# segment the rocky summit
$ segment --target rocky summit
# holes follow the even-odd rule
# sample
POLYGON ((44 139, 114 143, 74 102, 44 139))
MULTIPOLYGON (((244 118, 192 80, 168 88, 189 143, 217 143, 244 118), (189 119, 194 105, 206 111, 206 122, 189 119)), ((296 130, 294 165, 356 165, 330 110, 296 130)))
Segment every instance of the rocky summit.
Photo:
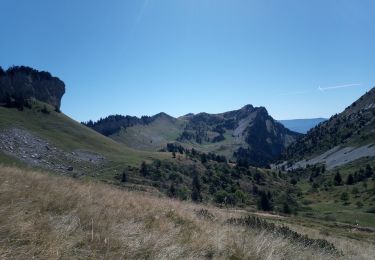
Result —
POLYGON ((65 92, 65 83, 56 77, 54 77, 48 72, 40 71, 24 66, 14 66, 5 71, 0 68, 0 103, 5 103, 12 99, 28 99, 33 98, 51 105, 59 109, 61 104, 61 99, 65 92))

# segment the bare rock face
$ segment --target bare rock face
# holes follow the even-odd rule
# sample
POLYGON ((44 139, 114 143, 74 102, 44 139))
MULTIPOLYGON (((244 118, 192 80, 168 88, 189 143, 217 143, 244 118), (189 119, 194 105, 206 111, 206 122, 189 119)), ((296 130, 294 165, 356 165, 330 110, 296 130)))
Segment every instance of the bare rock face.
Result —
POLYGON ((56 77, 54 77, 48 72, 40 71, 27 67, 22 66, 12 67, 5 71, 0 68, 0 103, 5 103, 10 98, 26 98, 24 99, 33 98, 59 108, 61 104, 61 99, 65 92, 65 83, 56 77))

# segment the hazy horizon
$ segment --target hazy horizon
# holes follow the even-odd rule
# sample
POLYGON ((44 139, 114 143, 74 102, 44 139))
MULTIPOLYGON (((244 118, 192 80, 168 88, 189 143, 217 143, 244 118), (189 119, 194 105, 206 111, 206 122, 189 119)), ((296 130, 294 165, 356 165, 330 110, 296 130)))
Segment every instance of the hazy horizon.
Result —
POLYGON ((25 0, 11 1, 3 1, 0 16, 3 27, 0 47, 3 51, 0 64, 4 68, 14 65, 23 65, 50 72, 65 82, 67 91, 62 100, 62 111, 78 121, 95 120, 113 114, 118 114, 139 116, 156 114, 162 111, 176 117, 189 113, 218 113, 238 109, 247 104, 266 107, 272 117, 279 120, 328 117, 340 112, 375 85, 374 77, 375 73, 375 32, 373 12, 375 5, 374 1, 315 1, 311 2, 289 1, 175 1, 169 0, 161 2, 152 0, 136 1, 72 1, 54 2, 42 0, 29 1, 25 0))

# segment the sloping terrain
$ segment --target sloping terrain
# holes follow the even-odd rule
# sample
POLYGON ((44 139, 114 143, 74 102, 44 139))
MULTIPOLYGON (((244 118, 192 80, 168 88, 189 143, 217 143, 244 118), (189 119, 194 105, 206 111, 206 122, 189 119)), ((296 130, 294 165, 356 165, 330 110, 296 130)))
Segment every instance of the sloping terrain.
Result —
POLYGON ((48 72, 40 71, 24 66, 14 66, 5 71, 1 69, 0 74, 0 156, 5 162, 16 163, 23 162, 23 164, 34 166, 67 174, 68 173, 77 176, 114 174, 116 170, 122 169, 126 166, 138 166, 143 160, 167 158, 164 154, 142 152, 131 149, 76 122, 60 112, 61 99, 65 92, 65 83, 58 78, 53 76, 48 72))
MULTIPOLYGON (((314 259, 325 258, 372 259, 374 255, 375 164, 373 158, 374 94, 372 90, 344 112, 319 125, 293 144, 301 135, 287 129, 273 119, 263 107, 246 106, 239 110, 218 114, 203 113, 174 118, 164 113, 142 118, 117 115, 82 125, 63 114, 53 102, 42 102, 35 99, 37 95, 9 95, 0 108, 0 163, 17 165, 18 169, 0 166, 0 258, 24 259, 33 256, 40 258, 78 259, 87 258, 231 258, 314 259), (272 170, 263 168, 276 158, 290 145, 287 151, 292 159, 272 170), (57 176, 29 171, 29 167, 73 177, 57 176), (227 208, 223 210, 214 206, 227 208)), ((17 80, 28 83, 23 87, 39 90, 39 82, 23 76, 17 80)), ((36 79, 45 79, 32 70, 36 79)))
POLYGON ((124 126, 117 132, 108 136, 118 142, 126 144, 128 146, 138 150, 153 151, 157 151, 162 149, 166 147, 168 143, 173 143, 178 138, 186 124, 184 121, 173 118, 163 113, 154 116, 152 121, 146 125, 144 124, 138 124, 134 126, 125 128, 124 126))
POLYGON ((78 150, 71 152, 64 151, 63 149, 52 146, 47 141, 32 134, 28 131, 17 128, 10 128, 0 132, 0 148, 2 152, 19 159, 26 164, 61 172, 63 173, 69 171, 77 173, 89 168, 90 166, 95 168, 104 162, 105 158, 97 154, 78 150))
POLYGON ((357 225, 375 228, 375 159, 365 157, 332 169, 328 169, 322 164, 306 166, 306 168, 297 168, 289 170, 289 174, 295 186, 300 189, 299 201, 301 204, 299 215, 334 221, 338 221, 348 223, 352 225, 357 225))
POLYGON ((147 258, 162 259, 170 258, 207 259, 334 259, 373 259, 375 254, 373 233, 354 229, 349 229, 339 224, 335 226, 325 222, 299 218, 278 217, 267 214, 251 214, 238 210, 222 209, 151 196, 145 193, 129 192, 102 183, 86 182, 64 177, 4 167, 0 166, 0 259, 143 259, 147 258))
POLYGON ((33 101, 31 107, 23 109, 0 107, 0 144, 2 156, 6 156, 9 161, 21 161, 26 164, 67 174, 84 175, 92 175, 95 170, 95 175, 100 173, 104 175, 108 173, 113 175, 115 171, 120 170, 127 166, 138 166, 143 160, 167 158, 167 154, 142 152, 131 149, 108 138, 94 131, 71 119, 62 113, 57 112, 51 107, 37 101, 33 101), (42 109, 47 109, 44 113, 42 109))
POLYGON ((306 134, 309 130, 313 128, 319 124, 327 120, 326 118, 314 118, 310 119, 301 119, 281 120, 277 120, 281 123, 287 128, 291 130, 299 133, 306 134))
MULTIPOLYGON (((184 200, 191 199, 200 202, 224 203, 233 206, 257 208, 262 196, 266 201, 264 208, 282 211, 286 198, 285 193, 278 193, 282 188, 289 190, 290 197, 294 197, 296 192, 286 179, 273 175, 266 170, 242 167, 227 163, 226 158, 213 154, 208 154, 172 145, 173 151, 165 152, 149 152, 128 148, 124 140, 134 145, 144 144, 140 148, 146 149, 150 147, 164 148, 170 140, 180 139, 186 129, 197 129, 197 122, 203 124, 205 133, 225 132, 224 128, 233 128, 239 138, 246 138, 246 129, 252 129, 253 123, 264 125, 260 129, 270 134, 274 132, 272 121, 264 108, 258 109, 248 106, 241 110, 218 115, 209 115, 204 121, 199 114, 189 121, 173 118, 163 113, 150 117, 137 118, 117 116, 113 116, 96 123, 86 123, 90 126, 103 131, 114 139, 112 139, 76 122, 63 114, 54 106, 38 101, 34 97, 45 94, 46 89, 37 87, 39 83, 30 82, 28 77, 21 77, 28 88, 40 90, 40 94, 30 96, 25 93, 19 96, 11 95, 9 100, 0 109, 0 159, 4 163, 35 167, 82 179, 91 179, 100 180, 133 190, 145 190, 184 200), (238 127, 234 124, 235 118, 241 121, 238 127), (270 205, 269 200, 278 200, 270 205)), ((41 77, 36 70, 27 69, 37 78, 41 77)), ((291 210, 295 209, 297 205, 292 205, 291 210)))
POLYGON ((349 162, 362 157, 373 156, 373 150, 371 147, 375 141, 375 87, 341 113, 333 116, 327 121, 318 125, 301 138, 295 143, 288 147, 285 154, 285 158, 290 161, 298 161, 311 159, 320 162, 326 161, 323 154, 328 152, 330 154, 336 153, 335 160, 339 162, 338 165, 342 165, 345 161, 349 162))
POLYGON ((241 168, 230 165, 219 157, 190 150, 181 151, 173 158, 172 153, 164 152, 148 152, 131 149, 124 145, 94 131, 72 120, 63 114, 55 111, 51 107, 37 101, 33 101, 30 108, 25 108, 21 111, 15 108, 0 107, 0 160, 4 163, 35 167, 82 179, 102 180, 106 182, 132 190, 144 190, 151 191, 158 195, 163 194, 184 200, 192 198, 196 195, 195 200, 214 203, 225 203, 238 206, 256 208, 261 197, 267 192, 269 197, 276 200, 272 208, 278 211, 282 211, 282 206, 285 201, 283 189, 288 189, 291 196, 295 193, 288 180, 272 175, 266 170, 251 168, 241 168), (195 176, 197 180, 193 185, 195 176))
POLYGON ((195 115, 191 114, 178 118, 174 118, 163 113, 150 117, 137 118, 128 116, 111 116, 94 123, 90 121, 84 124, 103 134, 108 136, 117 141, 124 143, 128 146, 140 150, 157 151, 163 148, 169 143, 177 143, 188 148, 193 148, 207 153, 211 152, 244 161, 253 165, 263 166, 275 159, 283 152, 285 148, 298 138, 299 134, 288 130, 270 116, 264 107, 256 108, 250 105, 247 105, 241 109, 220 114, 212 114, 202 113, 195 115))

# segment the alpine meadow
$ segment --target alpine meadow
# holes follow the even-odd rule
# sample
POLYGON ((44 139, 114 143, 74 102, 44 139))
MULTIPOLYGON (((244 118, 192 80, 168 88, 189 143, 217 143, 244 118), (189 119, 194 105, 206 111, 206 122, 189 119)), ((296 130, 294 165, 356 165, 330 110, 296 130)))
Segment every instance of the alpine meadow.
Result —
POLYGON ((0 20, 3 24, 0 58, 0 259, 375 259, 375 86, 375 33, 372 1, 242 1, 141 0, 137 1, 65 1, 61 2, 5 0, 0 9, 0 20))

